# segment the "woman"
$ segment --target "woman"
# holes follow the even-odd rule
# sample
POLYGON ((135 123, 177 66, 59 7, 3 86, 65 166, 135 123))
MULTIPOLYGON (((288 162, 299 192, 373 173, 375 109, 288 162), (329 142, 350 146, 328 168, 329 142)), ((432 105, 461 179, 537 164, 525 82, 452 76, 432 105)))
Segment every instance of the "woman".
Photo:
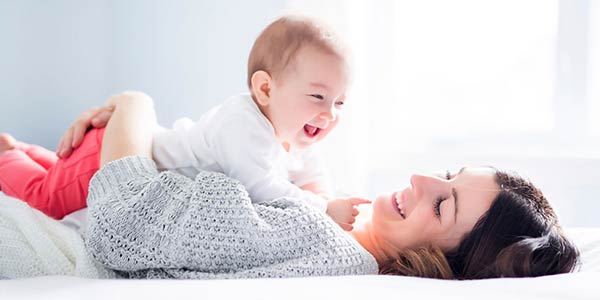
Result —
MULTIPOLYGON (((252 205, 243 187, 237 182, 220 174, 206 172, 198 175, 195 181, 171 172, 158 173, 151 159, 151 131, 155 116, 150 98, 140 93, 125 93, 113 99, 115 107, 105 131, 101 152, 101 168, 90 183, 88 228, 86 246, 93 257, 122 276, 132 278, 230 278, 370 274, 398 274, 428 277, 468 279, 498 277, 538 276, 572 271, 577 263, 578 251, 563 235, 552 210, 540 191, 524 180, 489 168, 464 168, 458 173, 439 176, 415 175, 411 177, 411 187, 392 195, 379 197, 374 203, 372 219, 348 235, 327 217, 292 199, 279 199, 266 203, 252 205)), ((70 137, 95 118, 88 113, 70 130, 62 144, 71 144, 70 137)))

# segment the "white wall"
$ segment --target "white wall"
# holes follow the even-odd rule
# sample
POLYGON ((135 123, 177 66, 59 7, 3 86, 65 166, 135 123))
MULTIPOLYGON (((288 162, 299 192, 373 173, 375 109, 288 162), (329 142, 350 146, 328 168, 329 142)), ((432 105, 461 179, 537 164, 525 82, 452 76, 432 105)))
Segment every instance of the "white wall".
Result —
POLYGON ((243 1, 186 1, 130 0, 126 1, 58 0, 51 1, 17 0, 1 0, 0 5, 0 112, 0 132, 10 132, 18 138, 54 149, 62 133, 80 112, 94 105, 101 105, 108 95, 127 89, 138 89, 147 92, 156 100, 159 122, 168 126, 177 118, 185 115, 194 118, 232 94, 246 90, 245 82, 247 57, 254 39, 266 24, 285 6, 285 2, 273 0, 243 1))
MULTIPOLYGON (((245 81, 247 56, 255 36, 279 12, 290 6, 309 13, 326 15, 330 22, 347 24, 347 34, 356 37, 369 37, 371 42, 361 43, 352 49, 357 56, 363 55, 363 61, 359 62, 355 85, 362 85, 362 94, 355 94, 347 110, 348 116, 328 140, 327 154, 339 187, 344 191, 364 193, 370 197, 404 187, 411 173, 446 168, 455 169, 463 165, 490 164, 503 169, 514 169, 540 186, 558 210, 564 224, 568 226, 600 226, 600 202, 596 199, 600 192, 597 172, 600 168, 599 156, 555 155, 571 145, 560 138, 534 156, 518 155, 525 149, 520 147, 510 154, 499 147, 509 140, 494 138, 486 139, 478 145, 501 150, 493 153, 437 133, 436 138, 446 138, 454 142, 443 144, 427 141, 430 146, 417 154, 406 152, 384 152, 387 148, 364 140, 386 141, 385 135, 400 135, 407 130, 398 130, 374 121, 387 119, 377 115, 373 100, 379 100, 387 111, 396 112, 385 105, 395 100, 385 92, 385 87, 397 89, 397 73, 386 72, 388 56, 397 52, 394 47, 416 52, 422 51, 418 45, 392 40, 393 35, 381 30, 404 18, 384 18, 381 11, 408 2, 378 1, 282 1, 272 0, 242 1, 74 0, 35 1, 31 0, 0 0, 0 132, 9 132, 24 140, 54 149, 61 134, 79 113, 93 105, 100 105, 107 96, 125 89, 141 89, 155 98, 160 124, 168 125, 180 116, 196 117, 228 96, 246 89, 245 81), (473 155, 466 154, 460 149, 470 149, 473 155)), ((590 105, 598 116, 599 106, 597 84, 588 84, 590 105)), ((600 29, 594 16, 594 37, 589 53, 597 53, 600 29)), ((508 135, 513 143, 541 140, 541 136, 524 133, 520 140, 508 135)), ((578 0, 573 2, 560 0, 561 4, 588 5, 587 1, 578 0)), ((420 38, 419 27, 411 27, 406 30, 420 38)), ((597 79, 599 59, 595 56, 593 74, 597 79)), ((389 140, 397 148, 405 148, 401 141, 389 140)), ((595 7, 595 16, 599 14, 598 0, 588 4, 595 7)), ((411 99, 400 98, 407 105, 411 99)), ((431 84, 431 89, 439 88, 437 84, 431 84)), ((417 14, 408 10, 405 14, 417 14)), ((599 143, 590 139, 585 142, 599 143)))

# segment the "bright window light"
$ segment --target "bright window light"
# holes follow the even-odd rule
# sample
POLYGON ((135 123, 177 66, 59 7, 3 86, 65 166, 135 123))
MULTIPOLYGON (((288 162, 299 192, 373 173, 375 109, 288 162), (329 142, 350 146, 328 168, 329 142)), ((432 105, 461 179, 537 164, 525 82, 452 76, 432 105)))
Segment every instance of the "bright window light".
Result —
POLYGON ((590 23, 590 40, 589 47, 590 59, 588 67, 588 88, 587 99, 590 106, 588 117, 592 135, 596 137, 600 137, 600 1, 590 1, 591 8, 589 21, 590 23))

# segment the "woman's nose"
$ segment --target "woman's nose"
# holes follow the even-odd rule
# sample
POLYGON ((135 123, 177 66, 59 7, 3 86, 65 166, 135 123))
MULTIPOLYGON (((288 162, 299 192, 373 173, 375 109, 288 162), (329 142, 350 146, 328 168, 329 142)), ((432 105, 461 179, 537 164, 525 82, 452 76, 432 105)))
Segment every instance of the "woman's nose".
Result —
POLYGON ((413 174, 410 178, 410 182, 415 193, 419 197, 427 191, 432 190, 438 189, 443 183, 440 177, 420 174, 413 174))

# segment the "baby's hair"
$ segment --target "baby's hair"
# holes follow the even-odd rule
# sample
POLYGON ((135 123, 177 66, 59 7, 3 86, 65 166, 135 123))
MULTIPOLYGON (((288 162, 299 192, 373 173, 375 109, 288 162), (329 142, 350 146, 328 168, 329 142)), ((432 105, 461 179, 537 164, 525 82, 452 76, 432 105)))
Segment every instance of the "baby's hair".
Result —
POLYGON ((248 65, 247 83, 250 90, 252 90, 252 86, 251 79, 254 73, 261 70, 266 72, 276 80, 281 79, 283 72, 292 62, 299 50, 305 46, 312 46, 346 60, 346 48, 342 45, 340 40, 328 27, 314 19, 306 17, 294 15, 287 15, 279 18, 265 28, 255 41, 249 56, 248 65))

